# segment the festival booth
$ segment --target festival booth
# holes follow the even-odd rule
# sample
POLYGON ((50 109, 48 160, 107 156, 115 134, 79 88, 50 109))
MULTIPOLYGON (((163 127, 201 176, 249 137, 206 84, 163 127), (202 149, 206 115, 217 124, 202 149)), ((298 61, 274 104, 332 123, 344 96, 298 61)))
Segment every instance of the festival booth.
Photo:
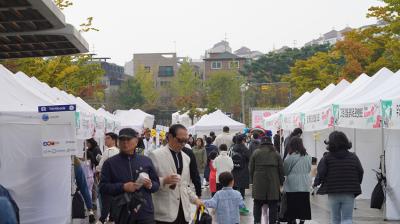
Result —
POLYGON ((120 128, 132 128, 139 132, 140 133, 142 133, 145 128, 153 128, 155 118, 154 115, 149 114, 139 109, 131 109, 129 110, 115 110, 114 114, 120 122, 120 128))
POLYGON ((218 134, 222 133, 222 130, 224 126, 228 126, 230 129, 230 133, 234 133, 241 132, 245 128, 245 124, 243 124, 234 120, 225 114, 220 110, 218 110, 214 112, 207 115, 202 116, 201 118, 196 124, 189 128, 189 132, 192 134, 200 136, 207 135, 212 131, 218 134))
POLYGON ((189 117, 188 112, 181 114, 180 115, 180 111, 178 111, 172 114, 172 124, 181 124, 185 126, 185 127, 189 127, 193 125, 192 122, 191 118, 189 117))
POLYGON ((306 100, 300 105, 293 106, 279 114, 279 118, 275 122, 270 119, 265 121, 266 128, 272 124, 281 127, 287 131, 291 131, 295 127, 303 127, 303 142, 311 155, 321 159, 326 147, 323 142, 333 130, 339 130, 345 132, 353 144, 352 151, 358 155, 365 171, 362 186, 363 193, 357 198, 362 199, 369 199, 377 181, 375 173, 372 169, 378 170, 384 157, 386 163, 387 187, 386 191, 387 195, 385 216, 388 220, 400 219, 400 179, 396 172, 400 167, 396 162, 400 157, 399 149, 400 143, 397 122, 400 117, 398 112, 400 107, 396 100, 400 98, 400 71, 395 74, 386 68, 383 68, 371 77, 362 74, 350 84, 341 82, 334 89, 328 86, 319 94, 306 100))
POLYGON ((20 215, 21 223, 41 223, 45 224, 62 223, 70 223, 71 205, 71 159, 69 155, 76 150, 74 112, 56 113, 38 113, 38 105, 54 105, 54 101, 44 96, 27 89, 17 81, 12 73, 0 65, 0 93, 2 97, 0 105, 0 183, 10 190, 20 209, 20 215), (64 150, 60 150, 62 145, 64 150))

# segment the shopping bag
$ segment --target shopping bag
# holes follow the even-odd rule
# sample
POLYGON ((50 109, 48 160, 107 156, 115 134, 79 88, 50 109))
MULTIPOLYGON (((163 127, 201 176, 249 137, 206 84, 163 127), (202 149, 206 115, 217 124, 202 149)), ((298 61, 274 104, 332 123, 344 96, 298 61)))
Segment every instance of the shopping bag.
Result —
POLYGON ((204 206, 199 206, 201 207, 198 207, 195 214, 193 219, 192 224, 212 224, 212 218, 208 211, 204 206))

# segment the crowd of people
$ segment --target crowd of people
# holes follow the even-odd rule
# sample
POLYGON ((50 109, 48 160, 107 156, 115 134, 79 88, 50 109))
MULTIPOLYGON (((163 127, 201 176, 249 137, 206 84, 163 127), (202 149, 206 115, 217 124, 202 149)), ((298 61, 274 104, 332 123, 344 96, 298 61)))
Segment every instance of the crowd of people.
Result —
MULTIPOLYGON (((230 133, 229 127, 224 127, 221 134, 217 135, 213 132, 206 136, 201 137, 189 135, 187 129, 179 124, 170 126, 166 141, 158 147, 148 128, 141 135, 132 128, 123 128, 118 134, 112 133, 105 134, 103 152, 94 139, 87 139, 84 158, 74 157, 74 173, 76 189, 73 199, 72 214, 73 218, 84 218, 86 209, 90 223, 96 223, 95 210, 101 213, 96 224, 111 222, 118 224, 162 224, 166 223, 185 224, 192 220, 192 206, 215 209, 216 220, 221 224, 233 224, 240 223, 240 215, 250 215, 244 202, 246 189, 250 189, 253 200, 253 209, 254 223, 261 223, 262 217, 268 216, 266 221, 271 224, 286 222, 290 224, 301 223, 311 219, 310 195, 319 194, 327 194, 331 213, 331 224, 345 224, 352 223, 352 215, 355 197, 361 193, 361 184, 363 176, 363 169, 357 156, 349 151, 352 147, 351 143, 343 132, 335 131, 331 133, 326 141, 327 151, 318 164, 316 158, 309 156, 301 138, 303 130, 296 128, 288 137, 284 138, 280 129, 273 137, 271 132, 258 130, 246 133, 230 133), (206 200, 202 193, 208 189, 212 197, 206 200)), ((6 190, 0 186, 0 211, 12 210, 14 215, 9 218, 19 219, 18 207, 6 190)))

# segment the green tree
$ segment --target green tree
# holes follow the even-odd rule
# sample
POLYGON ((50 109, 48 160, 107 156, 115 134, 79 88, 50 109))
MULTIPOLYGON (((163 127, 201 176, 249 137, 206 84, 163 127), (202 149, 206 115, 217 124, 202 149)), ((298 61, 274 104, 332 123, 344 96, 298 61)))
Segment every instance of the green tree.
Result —
POLYGON ((241 102, 240 100, 241 98, 240 85, 245 82, 243 78, 238 73, 234 72, 226 71, 217 72, 211 73, 206 83, 207 93, 207 104, 208 108, 217 108, 222 110, 226 112, 232 112, 237 118, 240 114, 241 102))
POLYGON ((143 96, 145 101, 144 106, 147 109, 154 109, 157 105, 158 100, 160 95, 155 86, 155 84, 154 77, 152 72, 145 69, 143 65, 140 65, 140 66, 135 74, 135 78, 137 81, 140 87, 143 96))
POLYGON ((202 81, 193 71, 192 67, 187 59, 181 64, 181 65, 176 75, 172 81, 171 88, 173 96, 173 100, 175 105, 180 112, 184 113, 189 111, 189 117, 193 120, 195 116, 202 116, 202 111, 198 109, 203 106, 203 102, 204 94, 202 86, 202 81))
POLYGON ((241 74, 245 76, 249 82, 254 82, 259 83, 268 82, 268 83, 280 81, 281 77, 289 73, 291 68, 297 60, 303 60, 308 58, 312 56, 318 52, 326 52, 330 49, 330 45, 326 44, 323 45, 315 45, 303 47, 299 49, 297 48, 288 48, 280 52, 271 52, 250 63, 245 65, 243 69, 241 70, 241 74))
POLYGON ((111 111, 118 109, 124 109, 128 110, 128 109, 141 107, 145 102, 140 85, 137 80, 133 78, 129 78, 129 79, 124 81, 121 86, 118 90, 111 93, 107 103, 108 107, 107 109, 111 111))

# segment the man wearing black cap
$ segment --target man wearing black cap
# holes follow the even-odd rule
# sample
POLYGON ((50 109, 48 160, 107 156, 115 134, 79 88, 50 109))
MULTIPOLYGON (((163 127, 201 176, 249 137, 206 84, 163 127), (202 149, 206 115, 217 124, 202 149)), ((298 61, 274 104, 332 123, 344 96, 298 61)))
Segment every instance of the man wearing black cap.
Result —
MULTIPOLYGON (((127 197, 137 201, 142 201, 140 205, 135 204, 133 209, 132 207, 132 203, 123 204, 118 211, 119 214, 115 214, 115 223, 146 224, 154 223, 154 211, 151 193, 158 191, 159 187, 159 179, 152 162, 149 158, 136 154, 135 151, 139 140, 137 132, 130 128, 124 128, 119 133, 119 139, 120 153, 112 157, 105 161, 101 173, 100 189, 101 193, 109 194, 115 196, 115 199, 127 197), (144 200, 137 200, 138 197, 144 200)), ((122 200, 118 200, 119 205, 121 201, 122 200)))

